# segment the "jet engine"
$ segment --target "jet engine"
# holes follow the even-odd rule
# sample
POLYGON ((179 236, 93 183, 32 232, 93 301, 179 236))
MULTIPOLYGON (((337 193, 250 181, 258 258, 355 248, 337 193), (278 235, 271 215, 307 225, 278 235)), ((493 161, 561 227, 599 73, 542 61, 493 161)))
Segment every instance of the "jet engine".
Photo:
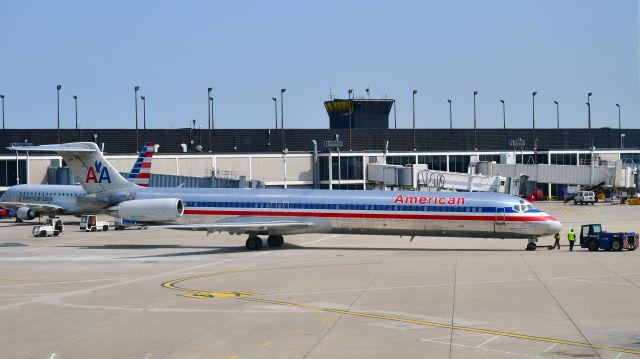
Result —
POLYGON ((184 205, 182 200, 175 198, 164 198, 162 199, 150 199, 130 200, 121 202, 117 205, 107 208, 107 213, 112 216, 127 220, 143 222, 159 222, 172 220, 181 217, 184 212, 184 205))
POLYGON ((17 209, 16 215, 17 217, 22 220, 30 220, 34 219, 37 215, 36 211, 34 209, 27 207, 21 207, 17 209))

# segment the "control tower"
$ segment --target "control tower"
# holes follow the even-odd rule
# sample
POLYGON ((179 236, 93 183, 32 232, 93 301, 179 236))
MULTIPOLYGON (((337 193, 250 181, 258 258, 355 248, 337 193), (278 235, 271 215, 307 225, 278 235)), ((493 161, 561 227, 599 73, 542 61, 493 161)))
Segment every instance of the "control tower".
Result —
POLYGON ((396 100, 390 99, 335 99, 323 102, 329 116, 331 130, 332 129, 350 128, 349 123, 351 120, 351 128, 389 128, 389 114, 393 105, 396 100))

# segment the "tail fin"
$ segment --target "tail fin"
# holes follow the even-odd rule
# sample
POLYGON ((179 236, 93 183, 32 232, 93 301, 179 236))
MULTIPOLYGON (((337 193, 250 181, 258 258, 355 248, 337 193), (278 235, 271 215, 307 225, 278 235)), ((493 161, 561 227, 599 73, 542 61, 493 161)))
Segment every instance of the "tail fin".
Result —
POLYGON ((87 194, 91 194, 110 191, 139 188, 138 186, 128 181, 119 174, 103 156, 100 150, 96 144, 92 142, 79 142, 66 144, 33 146, 12 146, 7 149, 15 151, 44 152, 56 152, 62 156, 64 160, 70 167, 73 172, 79 179, 80 183, 87 194))
POLYGON ((131 182, 143 187, 149 187, 150 177, 150 172, 153 154, 156 151, 154 142, 147 142, 140 152, 139 156, 134 165, 130 173, 126 179, 131 182))

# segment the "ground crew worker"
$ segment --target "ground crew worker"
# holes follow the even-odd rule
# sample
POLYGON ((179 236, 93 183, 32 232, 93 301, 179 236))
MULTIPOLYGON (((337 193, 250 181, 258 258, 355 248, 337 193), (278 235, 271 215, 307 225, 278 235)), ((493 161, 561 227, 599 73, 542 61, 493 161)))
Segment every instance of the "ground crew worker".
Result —
POLYGON ((555 241, 553 248, 557 248, 559 251, 560 247, 560 235, 561 234, 557 233, 553 235, 555 236, 554 237, 555 241))
POLYGON ((574 250, 573 249, 573 248, 575 241, 575 234, 573 229, 572 228, 568 234, 568 236, 570 251, 574 250))

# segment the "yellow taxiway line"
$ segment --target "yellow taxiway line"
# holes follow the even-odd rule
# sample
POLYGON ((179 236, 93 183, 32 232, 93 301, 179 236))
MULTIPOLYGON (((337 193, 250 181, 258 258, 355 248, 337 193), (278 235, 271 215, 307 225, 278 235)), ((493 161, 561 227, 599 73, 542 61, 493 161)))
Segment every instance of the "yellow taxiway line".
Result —
POLYGON ((622 353, 640 355, 640 350, 607 346, 567 340, 521 334, 481 328, 470 327, 398 317, 324 307, 269 299, 258 297, 264 294, 240 291, 219 292, 205 291, 178 286, 177 284, 191 280, 236 273, 284 269, 313 268, 322 267, 372 264, 376 263, 356 263, 349 264, 290 267, 279 267, 256 269, 244 269, 230 270, 175 279, 161 284, 166 288, 186 292, 185 297, 200 299, 209 298, 229 298, 262 303, 306 309, 352 316, 407 323, 417 325, 442 328, 493 335, 512 338, 587 348, 612 351, 622 353))

